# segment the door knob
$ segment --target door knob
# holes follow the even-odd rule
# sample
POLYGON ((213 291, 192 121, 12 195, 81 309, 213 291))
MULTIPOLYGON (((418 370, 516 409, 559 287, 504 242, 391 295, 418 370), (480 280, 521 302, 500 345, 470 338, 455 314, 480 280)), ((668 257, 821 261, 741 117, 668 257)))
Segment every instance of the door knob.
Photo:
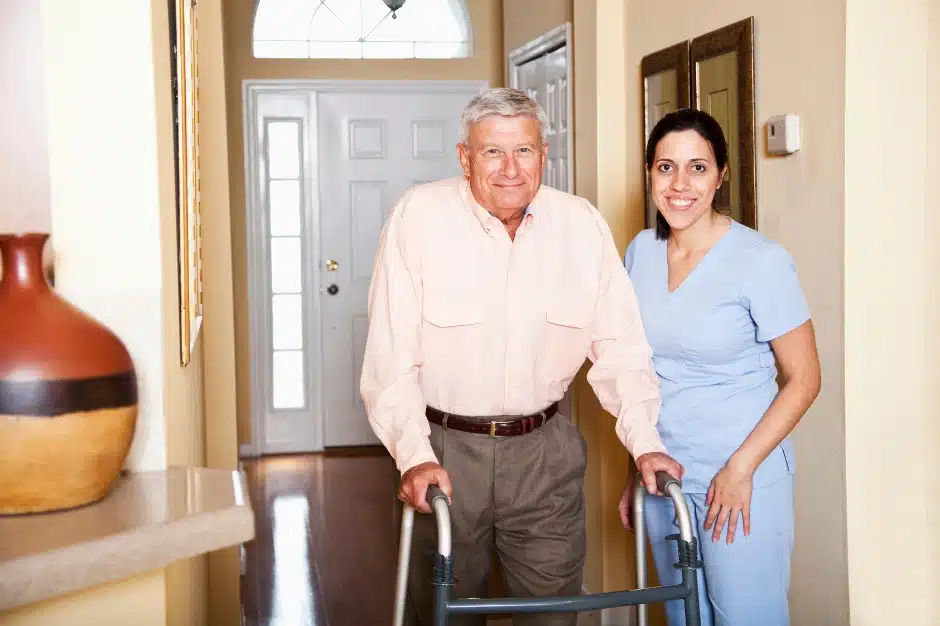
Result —
POLYGON ((328 286, 327 291, 330 295, 334 295, 339 292, 337 291, 339 290, 337 285, 336 284, 332 284, 328 286))
POLYGON ((331 259, 327 261, 327 267, 328 271, 336 271, 338 267, 338 262, 332 259, 331 259))

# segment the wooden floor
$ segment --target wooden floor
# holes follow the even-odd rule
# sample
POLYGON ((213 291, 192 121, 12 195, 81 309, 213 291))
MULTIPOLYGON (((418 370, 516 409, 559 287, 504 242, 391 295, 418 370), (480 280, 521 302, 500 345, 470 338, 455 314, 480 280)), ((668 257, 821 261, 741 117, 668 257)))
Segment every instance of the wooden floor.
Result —
POLYGON ((398 552, 397 473, 393 462, 383 448, 336 453, 296 456, 279 456, 245 462, 245 471, 256 516, 256 539, 246 545, 246 568, 242 590, 243 608, 248 626, 356 626, 391 623, 398 552))
MULTIPOLYGON (((242 604, 247 626, 381 626, 392 622, 398 554, 400 510, 396 501, 398 475, 393 461, 383 448, 369 448, 322 454, 268 457, 243 463, 255 514, 256 538, 246 545, 246 567, 242 585, 242 604)), ((579 624, 600 624, 599 614, 579 615, 579 624)), ((489 626, 510 626, 510 619, 490 618, 489 626)))

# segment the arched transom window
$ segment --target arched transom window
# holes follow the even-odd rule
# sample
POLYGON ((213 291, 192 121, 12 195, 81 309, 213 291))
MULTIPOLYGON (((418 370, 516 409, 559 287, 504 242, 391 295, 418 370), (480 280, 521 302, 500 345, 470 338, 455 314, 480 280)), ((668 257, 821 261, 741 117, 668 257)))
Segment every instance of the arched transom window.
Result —
POLYGON ((393 16, 384 0, 258 0, 253 31, 253 53, 259 58, 467 58, 471 53, 471 28, 465 0, 406 0, 393 16))

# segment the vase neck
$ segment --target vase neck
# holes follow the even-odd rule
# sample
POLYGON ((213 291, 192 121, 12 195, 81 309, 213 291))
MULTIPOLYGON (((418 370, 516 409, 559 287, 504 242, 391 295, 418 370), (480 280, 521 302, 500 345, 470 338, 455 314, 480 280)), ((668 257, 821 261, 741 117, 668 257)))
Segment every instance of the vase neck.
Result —
POLYGON ((45 244, 49 236, 43 233, 30 233, 21 235, 0 234, 0 259, 2 259, 2 279, 0 279, 0 289, 5 290, 13 289, 37 292, 49 290, 49 285, 44 274, 42 258, 45 244))

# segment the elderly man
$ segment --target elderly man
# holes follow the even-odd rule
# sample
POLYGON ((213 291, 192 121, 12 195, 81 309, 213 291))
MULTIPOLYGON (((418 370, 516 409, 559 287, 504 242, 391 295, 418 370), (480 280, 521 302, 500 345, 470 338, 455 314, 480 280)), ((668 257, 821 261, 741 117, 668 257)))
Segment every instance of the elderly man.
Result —
MULTIPOLYGON (((462 113, 457 151, 465 177, 413 187, 393 208, 380 238, 369 297, 370 322, 360 388, 372 427, 402 471, 399 498, 425 513, 430 511, 424 497, 429 484, 438 484, 451 500, 457 597, 485 597, 494 546, 510 596, 539 597, 580 594, 586 549, 583 492, 587 450, 576 425, 558 413, 558 402, 587 357, 594 362, 587 377, 603 407, 616 417, 615 431, 644 474, 648 489, 655 493, 654 471, 663 470, 680 477, 682 468, 666 454, 655 427, 659 406, 658 386, 632 288, 604 217, 584 199, 540 185, 546 154, 546 118, 539 105, 518 89, 492 89, 473 98, 462 113)), ((411 593, 419 623, 429 624, 432 592, 427 551, 435 547, 432 516, 419 516, 415 527, 411 593)), ((576 622, 576 614, 517 615, 513 624, 568 625, 576 622)), ((483 617, 465 616, 452 623, 484 624, 483 617)))

